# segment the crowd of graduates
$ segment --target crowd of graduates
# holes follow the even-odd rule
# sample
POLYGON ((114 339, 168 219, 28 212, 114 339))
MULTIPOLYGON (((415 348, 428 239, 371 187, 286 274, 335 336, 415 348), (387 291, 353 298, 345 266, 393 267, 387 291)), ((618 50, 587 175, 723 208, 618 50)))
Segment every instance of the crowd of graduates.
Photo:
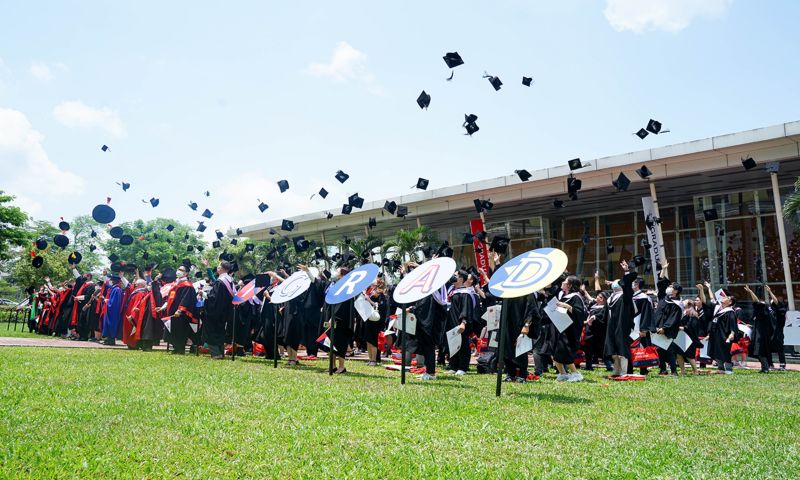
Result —
MULTIPOLYGON (((405 341, 412 371, 424 380, 436 379, 437 367, 459 377, 476 365, 479 373, 491 373, 497 366, 497 341, 504 342, 504 380, 525 383, 554 368, 557 381, 581 382, 580 369, 606 368, 614 380, 641 380, 656 366, 662 375, 685 374, 687 362, 694 373, 705 372, 733 373, 733 367, 744 367, 747 356, 757 358, 764 373, 774 368, 772 354, 779 354, 779 369, 785 369, 783 333, 788 306, 766 286, 770 301, 765 303, 747 286, 748 299, 736 299, 726 287, 713 292, 709 283, 697 283, 697 297, 682 297, 683 288, 668 278, 669 264, 663 261, 656 284, 649 289, 636 270, 643 262, 620 262, 619 278, 602 285, 597 273, 592 284, 566 272, 548 288, 516 299, 496 299, 488 289, 489 272, 470 267, 457 270, 446 286, 411 305, 397 305, 392 298, 393 285, 381 274, 361 296, 337 305, 325 304, 325 291, 355 266, 356 258, 345 257, 332 272, 302 265, 295 267, 309 276, 312 285, 301 295, 280 305, 270 302, 272 292, 293 272, 284 269, 235 279, 232 264, 222 259, 216 267, 193 272, 191 265, 162 269, 155 275, 153 265, 141 272, 105 271, 98 277, 72 269, 74 279, 54 285, 48 280, 37 290, 31 289, 30 330, 45 335, 112 345, 121 340, 129 349, 150 350, 163 343, 172 354, 206 353, 216 360, 233 353, 285 358, 288 367, 316 360, 320 350, 334 352, 337 361, 331 373, 346 373, 346 357, 366 357, 367 365, 394 368, 400 363, 398 344, 405 341), (487 322, 487 309, 499 306, 508 310, 500 339, 487 322), (413 315, 416 325, 413 335, 398 331, 400 308, 413 315), (553 321, 547 307, 553 304, 571 319, 566 327, 553 321), (370 302, 374 314, 362 317, 353 306, 359 300, 370 302), (531 348, 521 352, 516 348, 523 337, 529 337, 531 348), (446 338, 449 330, 461 336, 455 345, 446 338), (752 314, 741 308, 740 300, 750 303, 752 314), (717 370, 703 369, 714 364, 717 370)), ((400 277, 419 265, 412 261, 401 265, 400 277)))

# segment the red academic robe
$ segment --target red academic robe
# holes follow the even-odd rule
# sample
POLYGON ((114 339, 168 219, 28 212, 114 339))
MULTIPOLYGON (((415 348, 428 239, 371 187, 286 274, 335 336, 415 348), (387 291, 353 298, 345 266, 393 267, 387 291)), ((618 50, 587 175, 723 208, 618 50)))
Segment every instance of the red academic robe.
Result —
POLYGON ((123 337, 122 341, 130 348, 134 348, 140 339, 141 333, 141 316, 137 314, 140 310, 144 310, 143 305, 143 301, 148 297, 148 292, 146 288, 132 290, 130 293, 126 292, 126 302, 122 317, 123 324, 122 331, 123 337), (138 315, 139 320, 135 319, 138 315))

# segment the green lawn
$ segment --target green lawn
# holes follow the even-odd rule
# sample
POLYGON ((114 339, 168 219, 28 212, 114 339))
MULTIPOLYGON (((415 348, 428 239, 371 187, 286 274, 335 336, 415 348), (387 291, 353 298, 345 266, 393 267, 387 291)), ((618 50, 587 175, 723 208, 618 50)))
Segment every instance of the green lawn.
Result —
POLYGON ((0 478, 312 478, 516 478, 797 478, 800 473, 800 373, 757 374, 753 372, 685 378, 650 377, 646 382, 607 383, 598 371, 581 384, 555 383, 551 374, 535 384, 505 384, 503 398, 494 398, 494 377, 471 374, 462 379, 440 375, 439 381, 423 383, 415 379, 401 389, 398 373, 349 361, 347 376, 327 376, 322 362, 292 369, 251 358, 220 362, 192 356, 178 357, 156 352, 0 347, 0 478))

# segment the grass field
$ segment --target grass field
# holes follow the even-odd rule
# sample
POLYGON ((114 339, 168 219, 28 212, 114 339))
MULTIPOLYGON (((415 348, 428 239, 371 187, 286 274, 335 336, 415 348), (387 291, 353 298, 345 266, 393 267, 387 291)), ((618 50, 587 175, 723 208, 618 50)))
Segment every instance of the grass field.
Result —
POLYGON ((1 347, 0 358, 0 478, 414 478, 768 478, 797 478, 800 473, 800 373, 757 374, 753 372, 686 378, 651 377, 645 382, 607 382, 598 371, 581 384, 556 383, 550 374, 537 383, 505 384, 503 398, 494 398, 494 377, 471 374, 462 379, 440 375, 438 381, 423 383, 413 378, 401 389, 398 373, 349 361, 347 375, 328 377, 322 361, 293 369, 250 358, 219 362, 193 356, 177 357, 159 352, 1 347))

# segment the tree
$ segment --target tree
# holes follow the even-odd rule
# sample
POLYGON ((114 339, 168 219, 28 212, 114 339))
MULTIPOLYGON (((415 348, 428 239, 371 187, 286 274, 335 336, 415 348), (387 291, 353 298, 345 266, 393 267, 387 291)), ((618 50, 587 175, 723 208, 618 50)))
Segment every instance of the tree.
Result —
POLYGON ((798 178, 795 184, 795 190, 787 198, 784 205, 784 218, 798 228, 800 228, 800 178, 798 178))
POLYGON ((190 227, 168 218, 158 218, 149 221, 137 220, 115 225, 122 228, 126 234, 133 236, 134 240, 131 245, 122 245, 118 239, 108 236, 105 230, 100 241, 103 250, 108 256, 115 255, 119 257, 120 261, 136 265, 141 269, 148 264, 157 264, 163 268, 168 266, 174 268, 178 266, 186 259, 197 268, 203 269, 200 259, 201 255, 197 248, 199 246, 205 248, 205 241, 190 227), (170 224, 174 227, 170 232, 167 228, 170 224))
POLYGON ((53 236, 61 232, 48 222, 40 221, 35 221, 28 228, 29 232, 33 238, 44 237, 48 240, 48 247, 42 251, 33 247, 29 250, 21 248, 13 262, 11 279, 19 288, 24 289, 31 285, 38 286, 44 283, 44 278, 48 277, 55 283, 72 279, 71 270, 66 258, 74 251, 68 247, 64 249, 58 247, 52 242, 53 236), (34 268, 31 263, 34 255, 42 256, 44 262, 40 268, 34 268))
POLYGON ((31 234, 25 227, 28 216, 19 207, 13 206, 4 206, 4 204, 12 202, 16 197, 6 194, 0 189, 0 260, 8 260, 12 255, 12 246, 21 247, 26 246, 31 239, 31 234))
POLYGON ((410 259, 419 260, 419 256, 417 255, 417 251, 425 246, 429 246, 437 241, 437 236, 428 226, 421 226, 411 230, 399 229, 394 240, 393 258, 401 261, 405 261, 410 259))

